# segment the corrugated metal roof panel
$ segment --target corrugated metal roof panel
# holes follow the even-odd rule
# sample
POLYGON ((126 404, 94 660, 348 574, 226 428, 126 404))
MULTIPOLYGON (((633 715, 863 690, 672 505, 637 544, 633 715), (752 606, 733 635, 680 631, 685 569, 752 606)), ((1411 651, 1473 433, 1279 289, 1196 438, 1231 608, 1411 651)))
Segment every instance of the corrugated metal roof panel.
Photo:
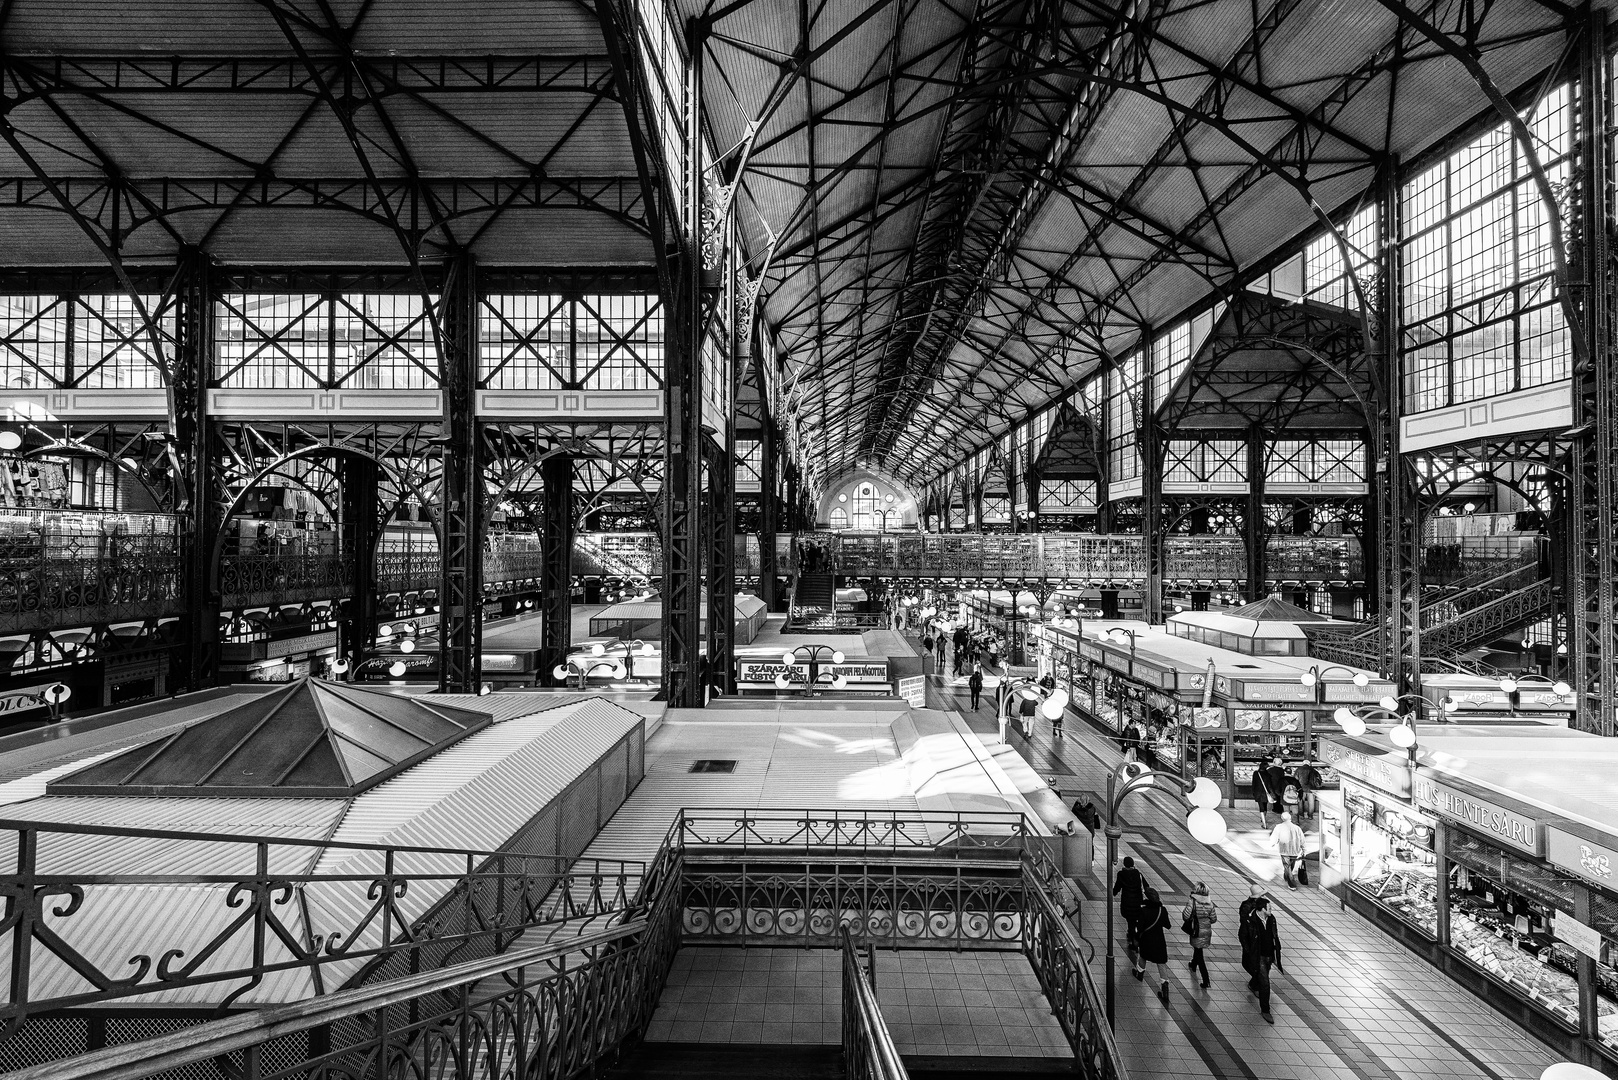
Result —
MULTIPOLYGON (((39 872, 68 875, 156 875, 253 874, 256 856, 254 845, 204 840, 209 833, 231 833, 317 840, 327 836, 347 804, 343 799, 323 799, 47 796, 6 807, 4 816, 38 822, 168 830, 196 833, 196 840, 172 840, 65 833, 41 833, 38 857, 39 872)), ((302 873, 310 866, 319 848, 271 845, 269 852, 272 873, 302 873)), ((0 865, 15 865, 16 833, 0 832, 0 865)))
MULTIPOLYGON (((357 798, 332 838, 339 841, 427 847, 497 848, 513 836, 615 743, 645 721, 641 716, 605 700, 593 698, 495 725, 357 798)), ((306 890, 311 922, 316 934, 344 933, 361 922, 373 904, 366 876, 382 869, 380 855, 328 851, 316 865, 316 874, 358 875, 356 882, 311 884, 306 890)), ((400 918, 420 919, 447 891, 455 874, 466 871, 465 860, 451 855, 411 855, 396 857, 395 871, 445 877, 412 882, 396 902, 400 918)), ((358 965, 339 965, 330 977, 336 984, 358 965)), ((362 941, 379 942, 380 925, 368 926, 362 941)))

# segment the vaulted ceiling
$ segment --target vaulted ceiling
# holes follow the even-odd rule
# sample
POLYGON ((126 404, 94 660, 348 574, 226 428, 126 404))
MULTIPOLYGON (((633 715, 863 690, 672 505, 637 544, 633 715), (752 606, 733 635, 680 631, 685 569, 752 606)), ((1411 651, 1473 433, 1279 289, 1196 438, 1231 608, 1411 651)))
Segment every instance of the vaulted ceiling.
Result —
MULTIPOLYGON (((805 0, 679 1, 686 17, 711 17, 703 100, 719 155, 744 162, 736 198, 754 274, 762 274, 762 319, 784 363, 785 408, 813 468, 828 480, 868 462, 911 480, 935 475, 1134 345, 1142 332, 1231 287, 1242 273, 1363 196, 1390 154, 1406 161, 1484 112, 1488 104, 1473 77, 1384 3, 1373 0, 882 0, 828 4, 805 0)), ((1418 16, 1475 44, 1495 82, 1515 91, 1553 67, 1567 46, 1567 8, 1538 0, 1420 3, 1418 16)))

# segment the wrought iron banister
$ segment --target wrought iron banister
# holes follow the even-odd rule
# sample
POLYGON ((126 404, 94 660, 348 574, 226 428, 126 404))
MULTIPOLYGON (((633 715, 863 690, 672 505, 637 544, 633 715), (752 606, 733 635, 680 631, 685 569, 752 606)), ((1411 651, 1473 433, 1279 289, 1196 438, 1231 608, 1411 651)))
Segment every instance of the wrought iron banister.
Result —
POLYGON ((1104 1005, 1075 936, 1058 903, 1031 867, 1024 872, 1023 949, 1073 1049, 1078 1073, 1090 1080, 1127 1080, 1127 1074, 1113 1033, 1107 1022, 1104 1005))
POLYGON ((646 933, 651 924, 644 918, 623 924, 414 975, 209 1022, 149 1040, 117 1046, 11 1073, 7 1080, 137 1080, 225 1059, 235 1065, 242 1080, 277 1080, 282 1077, 370 1075, 365 1065, 378 1066, 375 1075, 410 1075, 412 1064, 420 1075, 466 1078, 479 1075, 553 1075, 525 1069, 502 1070, 486 1059, 482 1069, 461 1068, 463 1062, 506 1049, 494 1028, 503 1003, 512 1022, 500 1034, 518 1044, 508 1048, 519 1052, 538 1035, 564 1026, 568 1017, 557 1014, 549 995, 528 996, 541 983, 597 965, 614 946, 646 933), (266 1068, 261 1049, 270 1042, 308 1033, 327 1033, 345 1023, 397 1009, 392 1023, 346 1026, 368 1030, 360 1042, 308 1055, 290 1068, 266 1068), (415 1007, 440 995, 448 1005, 420 1013, 415 1007), (361 1066, 362 1072, 350 1072, 342 1066, 350 1062, 361 1066), (446 1043, 458 1036, 461 1041, 454 1053, 446 1043), (495 1007, 475 1016, 483 1006, 495 1007))
POLYGON ((38 1013, 113 1001, 226 1006, 240 999, 261 1003, 326 993, 364 978, 395 956, 426 967, 504 949, 532 927, 622 914, 638 901, 646 875, 644 863, 469 849, 406 846, 0 819, 0 861, 15 868, 0 876, 5 912, 0 927, 8 992, 0 1008, 1 1038, 38 1013), (103 931, 108 925, 122 929, 112 940, 103 931))
POLYGON ((1423 631, 1422 646, 1435 652, 1460 653, 1483 645, 1505 633, 1533 624, 1549 614, 1553 599, 1553 588, 1549 580, 1540 580, 1525 587, 1469 609, 1454 617, 1423 631))
POLYGON ((908 1074, 880 1010, 874 990, 863 966, 849 930, 846 925, 841 929, 842 975, 842 1028, 844 1075, 851 1080, 908 1080, 908 1074))

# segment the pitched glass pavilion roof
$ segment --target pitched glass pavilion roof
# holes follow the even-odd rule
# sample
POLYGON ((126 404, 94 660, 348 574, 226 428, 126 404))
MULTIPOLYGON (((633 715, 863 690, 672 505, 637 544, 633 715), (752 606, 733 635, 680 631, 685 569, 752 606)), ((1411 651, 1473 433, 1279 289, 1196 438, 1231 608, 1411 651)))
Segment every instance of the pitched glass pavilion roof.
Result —
POLYGON ((53 795, 107 795, 345 797, 360 793, 493 722, 488 713, 306 678, 151 743, 132 749, 52 782, 46 791, 53 795))

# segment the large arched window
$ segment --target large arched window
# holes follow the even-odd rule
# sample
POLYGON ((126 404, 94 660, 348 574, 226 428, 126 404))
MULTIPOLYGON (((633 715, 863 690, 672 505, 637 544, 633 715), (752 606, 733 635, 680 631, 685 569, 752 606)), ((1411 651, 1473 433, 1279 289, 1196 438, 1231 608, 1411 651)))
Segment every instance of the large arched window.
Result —
POLYGON ((831 528, 840 530, 848 528, 849 520, 847 513, 840 507, 836 507, 832 509, 830 516, 830 524, 831 528))
POLYGON ((870 482, 862 482, 855 491, 853 520, 855 529, 872 530, 880 528, 882 520, 881 496, 870 482))

